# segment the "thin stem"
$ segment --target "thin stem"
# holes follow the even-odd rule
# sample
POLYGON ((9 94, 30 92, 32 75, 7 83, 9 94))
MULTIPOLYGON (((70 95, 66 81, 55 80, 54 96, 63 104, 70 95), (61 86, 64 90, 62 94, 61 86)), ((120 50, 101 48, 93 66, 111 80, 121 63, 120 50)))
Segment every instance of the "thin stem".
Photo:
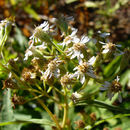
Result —
POLYGON ((45 96, 51 99, 58 104, 59 104, 59 101, 50 96, 45 92, 44 91, 45 96))
POLYGON ((43 80, 44 89, 46 92, 46 85, 45 80, 43 80))
POLYGON ((65 102, 64 109, 64 113, 62 125, 62 128, 64 128, 67 120, 68 114, 68 105, 67 92, 65 87, 63 87, 64 89, 64 96, 65 102))
POLYGON ((125 113, 125 112, 130 113, 130 110, 129 109, 125 109, 115 106, 107 104, 101 101, 95 100, 91 101, 95 104, 100 106, 101 107, 106 108, 111 110, 115 110, 120 112, 125 113))
POLYGON ((107 104, 101 101, 96 100, 84 99, 85 100, 81 100, 75 105, 91 105, 102 108, 105 108, 109 110, 115 110, 116 112, 125 113, 130 113, 130 109, 126 109, 115 106, 107 104))
POLYGON ((25 101, 25 103, 29 102, 33 100, 35 100, 44 96, 45 95, 39 95, 35 97, 25 101))
POLYGON ((50 86, 47 91, 47 93, 50 93, 53 87, 51 86, 50 86))
POLYGON ((59 103, 57 100, 52 97, 48 95, 48 93, 41 88, 37 83, 36 86, 36 87, 43 92, 40 92, 44 94, 43 95, 53 100, 54 102, 59 103))
POLYGON ((1 56, 5 64, 6 64, 6 61, 2 51, 1 52, 1 56))
POLYGON ((6 61, 2 52, 4 45, 8 37, 8 33, 5 33, 3 38, 0 44, 1 47, 0 48, 1 57, 2 57, 5 63, 6 63, 6 61))
POLYGON ((24 90, 31 91, 41 94, 41 92, 35 89, 29 88, 18 88, 16 89, 24 90))
POLYGON ((1 47, 0 52, 1 52, 5 43, 7 39, 8 38, 6 33, 5 33, 3 38, 0 44, 1 47))
MULTIPOLYGON (((55 123, 59 130, 61 130, 61 126, 59 124, 57 120, 53 114, 44 103, 41 99, 37 99, 37 100, 41 105, 48 113, 52 119, 55 123)), ((32 92, 31 91, 32 95, 36 96, 36 94, 32 92)))
POLYGON ((89 81, 89 79, 91 78, 87 77, 84 84, 83 85, 79 90, 76 91, 79 92, 84 89, 87 85, 89 81))
POLYGON ((60 94, 64 96, 64 95, 65 94, 60 91, 55 87, 52 88, 60 94))
POLYGON ((65 51, 62 51, 53 41, 52 43, 61 54, 66 55, 64 52, 65 51))
POLYGON ((43 89, 36 83, 35 85, 39 90, 43 92, 43 89))

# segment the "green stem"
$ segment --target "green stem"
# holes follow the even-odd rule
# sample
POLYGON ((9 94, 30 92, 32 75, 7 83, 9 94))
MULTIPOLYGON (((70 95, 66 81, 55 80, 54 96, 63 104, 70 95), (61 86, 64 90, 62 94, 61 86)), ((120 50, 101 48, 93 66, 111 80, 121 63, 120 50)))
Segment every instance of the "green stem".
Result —
POLYGON ((43 92, 43 89, 36 83, 35 85, 39 90, 43 92))
POLYGON ((75 105, 92 105, 97 107, 104 108, 111 110, 113 110, 117 112, 124 113, 130 113, 130 109, 126 109, 111 105, 105 103, 101 101, 96 100, 84 99, 82 100, 81 100, 75 105))
POLYGON ((45 80, 43 80, 44 90, 45 92, 46 90, 46 84, 45 80))
POLYGON ((6 33, 5 33, 3 38, 0 44, 1 48, 0 49, 0 53, 3 49, 3 47, 7 39, 8 38, 6 33))
POLYGON ((68 105, 67 92, 65 87, 63 87, 64 89, 64 96, 65 102, 64 109, 64 113, 62 125, 62 128, 64 128, 67 120, 68 114, 68 105))
POLYGON ((115 106, 107 104, 101 101, 95 100, 91 101, 96 105, 100 105, 98 106, 112 110, 118 111, 124 113, 130 113, 130 110, 129 109, 125 109, 115 106))
POLYGON ((39 95, 37 96, 25 101, 25 103, 29 102, 33 100, 35 100, 44 96, 45 95, 39 95))
POLYGON ((53 41, 52 43, 61 54, 66 55, 64 52, 65 51, 62 51, 53 41))
POLYGON ((76 91, 79 92, 84 89, 87 85, 89 81, 89 79, 91 78, 87 77, 82 87, 78 90, 76 91))
POLYGON ((59 101, 54 98, 50 96, 45 92, 44 91, 45 96, 51 99, 58 104, 59 104, 59 101))
MULTIPOLYGON (((53 114, 44 103, 41 99, 38 98, 37 100, 46 111, 50 116, 55 123, 59 130, 61 130, 61 126, 59 124, 57 120, 53 114)), ((32 96, 33 94, 36 98, 36 94, 32 92, 32 96)))
POLYGON ((60 91, 55 87, 52 88, 60 94, 64 96, 64 95, 65 94, 60 91))
POLYGON ((6 63, 6 61, 2 52, 4 45, 8 37, 8 33, 5 33, 3 38, 0 44, 0 52, 1 56, 5 63, 6 63))

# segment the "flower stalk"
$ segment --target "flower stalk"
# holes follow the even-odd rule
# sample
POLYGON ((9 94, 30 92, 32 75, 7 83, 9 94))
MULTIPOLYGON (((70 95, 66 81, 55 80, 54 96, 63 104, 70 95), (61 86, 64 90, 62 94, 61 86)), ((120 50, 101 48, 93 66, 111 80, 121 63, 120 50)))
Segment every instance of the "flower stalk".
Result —
POLYGON ((62 125, 62 128, 65 128, 66 123, 68 116, 68 105, 67 92, 65 87, 63 87, 64 89, 64 98, 65 102, 64 109, 64 113, 62 125))

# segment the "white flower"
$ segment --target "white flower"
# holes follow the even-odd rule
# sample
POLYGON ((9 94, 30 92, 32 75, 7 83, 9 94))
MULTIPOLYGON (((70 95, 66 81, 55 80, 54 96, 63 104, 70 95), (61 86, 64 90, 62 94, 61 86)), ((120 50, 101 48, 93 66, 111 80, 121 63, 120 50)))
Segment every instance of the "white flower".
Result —
POLYGON ((28 60, 29 56, 32 56, 33 54, 31 50, 27 49, 27 51, 26 51, 24 60, 28 60))
POLYGON ((79 38, 75 38, 74 41, 74 43, 72 47, 67 50, 68 55, 66 56, 71 56, 71 59, 75 58, 76 56, 79 62, 80 63, 81 63, 83 58, 84 58, 84 51, 85 53, 87 48, 85 44, 86 43, 90 40, 87 36, 82 36, 81 41, 79 38))
POLYGON ((13 19, 6 19, 1 21, 0 22, 0 31, 3 27, 7 28, 5 27, 14 26, 15 25, 13 19))
POLYGON ((74 75, 72 74, 68 74, 68 71, 67 74, 66 74, 62 77, 61 77, 60 81, 62 86, 67 87, 69 89, 71 89, 71 86, 74 82, 74 75))
POLYGON ((46 48, 46 43, 44 42, 43 41, 41 45, 34 46, 32 42, 31 44, 27 50, 26 51, 24 60, 28 60, 29 56, 36 55, 34 54, 38 51, 36 50, 40 50, 41 51, 46 49, 47 47, 46 48))
POLYGON ((62 43, 60 43, 63 47, 66 46, 67 46, 76 40, 74 40, 77 36, 76 37, 77 29, 74 29, 71 34, 65 37, 62 43))
POLYGON ((81 80, 79 81, 83 84, 85 81, 86 76, 93 77, 91 78, 96 78, 96 76, 94 74, 93 68, 89 63, 85 62, 81 63, 79 63, 81 64, 77 66, 79 67, 75 67, 74 70, 78 70, 74 73, 74 77, 78 77, 76 78, 81 80))
POLYGON ((108 53, 112 53, 112 51, 114 55, 122 55, 124 53, 122 52, 118 49, 117 48, 117 47, 121 47, 121 45, 117 45, 110 42, 106 43, 101 42, 101 41, 98 42, 104 45, 102 46, 103 50, 102 53, 104 54, 108 53))
POLYGON ((33 34, 30 38, 33 42, 36 41, 36 42, 41 41, 43 42, 44 41, 48 42, 50 39, 49 33, 50 29, 48 22, 45 21, 45 22, 40 25, 37 27, 35 29, 33 34))
POLYGON ((119 102, 122 102, 121 92, 122 88, 121 84, 119 82, 119 78, 117 75, 117 78, 111 83, 107 81, 106 80, 102 86, 104 86, 99 89, 105 91, 103 90, 107 90, 107 95, 110 100, 111 100, 115 93, 118 93, 118 98, 119 102))
POLYGON ((76 92, 72 93, 71 99, 72 99, 74 103, 76 103, 78 99, 82 97, 82 95, 76 92))
POLYGON ((43 75, 42 79, 47 80, 51 78, 53 76, 57 78, 60 76, 60 69, 57 67, 64 61, 61 60, 56 59, 52 60, 48 65, 48 68, 47 69, 43 74, 43 75))

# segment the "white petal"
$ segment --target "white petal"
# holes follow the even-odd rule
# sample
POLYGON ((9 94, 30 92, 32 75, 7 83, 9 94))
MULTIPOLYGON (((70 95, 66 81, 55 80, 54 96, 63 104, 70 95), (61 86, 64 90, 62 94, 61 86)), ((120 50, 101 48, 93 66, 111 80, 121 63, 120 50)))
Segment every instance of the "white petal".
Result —
POLYGON ((102 33, 101 32, 100 37, 104 38, 111 35, 109 34, 111 33, 102 33))
POLYGON ((78 29, 75 29, 71 34, 71 36, 73 36, 77 33, 78 29))
POLYGON ((88 62, 89 65, 93 65, 95 63, 96 57, 94 56, 90 58, 88 62))
POLYGON ((80 57, 78 60, 80 65, 81 63, 82 65, 83 61, 80 57))
POLYGON ((79 57, 84 58, 84 55, 82 54, 79 55, 81 56, 79 57))
POLYGON ((108 53, 109 51, 109 49, 105 49, 101 52, 104 53, 108 53))
POLYGON ((120 79, 118 75, 116 79, 118 83, 120 79))
POLYGON ((85 75, 81 75, 80 80, 81 83, 83 84, 85 81, 85 75))
POLYGON ((101 41, 98 42, 104 45, 107 44, 101 41))
POLYGON ((77 56, 75 52, 71 57, 70 59, 72 59, 76 57, 77 56))
POLYGON ((70 53, 66 55, 69 56, 73 54, 73 52, 70 52, 70 53))
POLYGON ((74 53, 77 55, 75 56, 80 56, 80 51, 75 50, 74 53))
POLYGON ((52 77, 52 73, 49 73, 49 75, 46 77, 46 78, 48 77, 49 80, 52 77), (49 77, 48 76, 49 76, 49 77))
POLYGON ((73 69, 74 71, 78 69, 78 67, 76 67, 73 69))
POLYGON ((27 54, 26 52, 24 60, 27 60, 29 56, 30 56, 34 53, 31 52, 33 51, 27 50, 27 54))
POLYGON ((80 42, 80 39, 76 37, 74 37, 73 42, 76 43, 80 42))
POLYGON ((90 39, 86 36, 82 36, 81 41, 81 43, 85 43, 89 41, 90 39))

